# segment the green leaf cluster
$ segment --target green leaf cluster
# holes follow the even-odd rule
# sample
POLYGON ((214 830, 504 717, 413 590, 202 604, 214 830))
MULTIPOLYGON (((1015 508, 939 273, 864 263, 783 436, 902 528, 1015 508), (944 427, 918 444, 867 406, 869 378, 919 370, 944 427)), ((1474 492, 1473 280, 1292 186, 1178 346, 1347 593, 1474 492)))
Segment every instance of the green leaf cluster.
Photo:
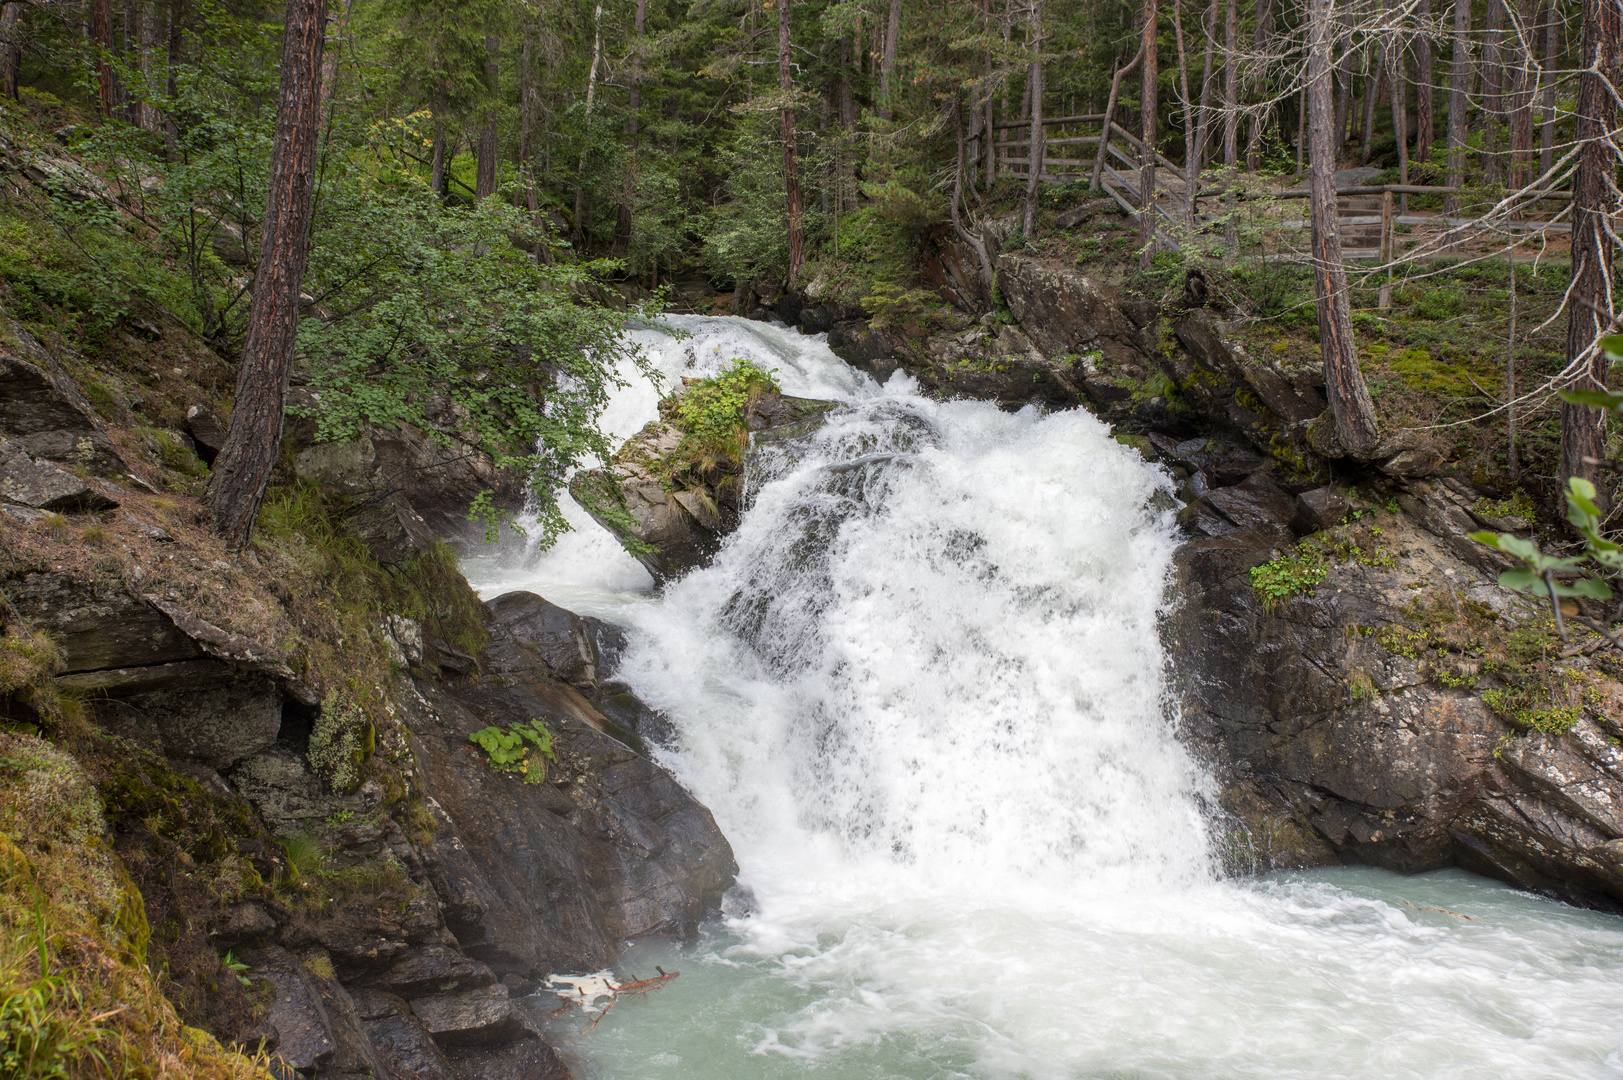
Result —
POLYGON ((556 763, 558 759, 553 744, 553 736, 540 719, 509 724, 506 729, 491 726, 472 733, 468 738, 484 750, 490 767, 499 772, 520 774, 526 783, 540 783, 545 780, 547 762, 556 763))
POLYGON ((685 432, 678 456, 695 457, 711 454, 741 459, 747 438, 746 413, 751 400, 760 395, 779 391, 774 369, 765 369, 747 358, 734 358, 726 369, 717 375, 694 382, 675 401, 675 423, 685 432))

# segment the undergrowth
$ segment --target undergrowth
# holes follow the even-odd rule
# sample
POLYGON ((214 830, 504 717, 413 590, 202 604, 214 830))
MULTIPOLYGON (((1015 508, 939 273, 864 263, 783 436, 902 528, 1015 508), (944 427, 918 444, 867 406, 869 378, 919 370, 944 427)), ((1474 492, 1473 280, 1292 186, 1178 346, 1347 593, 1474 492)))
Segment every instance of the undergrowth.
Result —
POLYGON ((684 435, 678 454, 689 459, 725 457, 741 461, 747 442, 746 412, 752 400, 762 394, 780 391, 772 370, 763 369, 749 358, 735 358, 725 370, 715 376, 695 381, 675 401, 674 418, 684 435))

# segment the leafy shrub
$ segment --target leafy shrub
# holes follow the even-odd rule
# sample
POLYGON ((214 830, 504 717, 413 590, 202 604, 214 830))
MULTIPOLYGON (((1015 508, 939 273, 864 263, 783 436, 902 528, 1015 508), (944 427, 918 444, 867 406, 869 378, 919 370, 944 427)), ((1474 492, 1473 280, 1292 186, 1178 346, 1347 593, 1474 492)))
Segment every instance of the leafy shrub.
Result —
POLYGON ((675 402, 675 421, 685 434, 681 452, 689 456, 715 454, 741 458, 747 437, 745 415, 751 399, 761 394, 778 391, 774 370, 763 369, 749 359, 735 358, 722 373, 691 384, 675 402))
POLYGON ((324 701, 310 737, 307 757, 314 772, 336 793, 345 794, 358 786, 362 778, 361 768, 375 747, 375 735, 371 719, 344 691, 333 690, 324 701))
POLYGON ((1301 594, 1311 594, 1325 579, 1329 569, 1319 548, 1301 544, 1294 552, 1284 554, 1251 569, 1250 576, 1253 588, 1259 597, 1265 612, 1272 612, 1289 597, 1301 594))
POLYGON ((525 783, 542 783, 545 779, 547 762, 557 762, 552 735, 540 720, 512 723, 504 730, 494 725, 473 733, 467 738, 485 750, 490 767, 499 772, 521 774, 525 783))

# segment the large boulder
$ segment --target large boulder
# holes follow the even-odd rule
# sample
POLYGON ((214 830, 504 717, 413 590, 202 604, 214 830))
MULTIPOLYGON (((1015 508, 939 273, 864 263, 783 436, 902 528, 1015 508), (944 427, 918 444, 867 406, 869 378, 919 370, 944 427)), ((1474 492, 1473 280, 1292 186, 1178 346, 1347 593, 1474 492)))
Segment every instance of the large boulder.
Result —
POLYGON ((0 435, 18 443, 30 455, 69 467, 81 467, 99 475, 123 477, 128 469, 105 432, 105 425, 69 377, 62 373, 44 347, 19 324, 0 311, 0 435))
MULTIPOLYGON (((421 698, 406 720, 440 827, 426 861, 450 929, 466 954, 490 966, 499 976, 518 975, 537 981, 555 971, 596 970, 613 962, 624 942, 648 934, 688 936, 718 905, 736 870, 729 846, 710 814, 657 765, 615 734, 622 730, 573 687, 558 680, 539 657, 514 647, 507 665, 484 676, 441 683, 418 682, 421 698), (537 719, 551 731, 555 761, 532 756, 531 782, 493 769, 467 737, 477 730, 537 719)), ((506 632, 499 624, 492 629, 499 645, 506 632)))
POLYGON ((1038 349, 1050 359, 1096 353, 1103 377, 1112 378, 1120 374, 1142 374, 1146 358, 1155 346, 1154 335, 1135 323, 1100 286, 1082 272, 1025 255, 1003 254, 997 260, 997 283, 1007 305, 1038 349))
POLYGON ((1312 365, 1288 370, 1276 362, 1258 361, 1230 335, 1227 325, 1209 310, 1198 308, 1186 312, 1171 323, 1182 350, 1158 352, 1157 359, 1165 374, 1178 384, 1180 397, 1209 421, 1238 430, 1254 445, 1268 453, 1284 446, 1311 446, 1310 425, 1325 412, 1322 371, 1312 365))
POLYGON ((0 439, 0 500, 44 511, 96 511, 116 508, 118 503, 97 486, 46 460, 31 458, 20 442, 0 439))
MULTIPOLYGON (((1539 613, 1493 582, 1493 572, 1458 556, 1450 532, 1397 513, 1320 538, 1329 569, 1321 585, 1268 606, 1252 585, 1251 570, 1290 550, 1289 533, 1256 526, 1189 541, 1178 556, 1183 602, 1167 629, 1182 685, 1184 728, 1221 778, 1221 803, 1231 816, 1224 852, 1239 871, 1350 861, 1412 872, 1458 864, 1567 901, 1623 911, 1623 753, 1617 743, 1623 688, 1577 658, 1566 662, 1577 685, 1588 686, 1571 731, 1522 733, 1490 706, 1482 661, 1471 659, 1481 640, 1505 640, 1539 613), (1428 644, 1431 633, 1455 634, 1462 651, 1445 651, 1428 644)), ((1294 521, 1288 501, 1276 510, 1294 521)), ((1320 496, 1313 508, 1334 505, 1320 496)))
MULTIPOLYGON (((684 432, 677 423, 672 401, 661 405, 662 418, 650 423, 617 452, 607 468, 580 471, 570 482, 570 495, 626 545, 657 581, 667 580, 710 562, 725 536, 737 527, 742 510, 744 462, 725 455, 693 455, 687 452, 684 432)), ((835 402, 770 393, 755 396, 745 412, 745 425, 756 442, 780 442, 805 435, 819 427, 835 402)))

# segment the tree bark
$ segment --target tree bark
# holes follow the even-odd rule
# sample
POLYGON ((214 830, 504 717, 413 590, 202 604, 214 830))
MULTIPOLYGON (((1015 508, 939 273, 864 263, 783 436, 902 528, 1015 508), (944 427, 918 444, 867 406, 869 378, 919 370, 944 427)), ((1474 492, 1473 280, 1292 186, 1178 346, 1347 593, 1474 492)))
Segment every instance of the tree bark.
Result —
POLYGON ((211 472, 209 493, 214 529, 233 550, 241 550, 249 541, 276 459, 283 428, 285 399, 294 351, 300 308, 300 288, 307 260, 320 107, 320 76, 326 24, 326 0, 288 0, 281 54, 280 87, 270 170, 270 185, 246 338, 239 366, 235 401, 227 436, 211 472))
POLYGON ((880 106, 876 111, 880 117, 888 121, 894 117, 891 100, 894 78, 894 71, 899 41, 899 26, 901 10, 901 0, 891 0, 884 36, 880 86, 880 106))
MULTIPOLYGON (((1211 96, 1214 80, 1214 40, 1219 9, 1219 0, 1210 0, 1207 13, 1203 20, 1202 26, 1206 40, 1203 60, 1201 93, 1197 112, 1196 161, 1197 167, 1203 167, 1206 160, 1209 145, 1211 96)), ((1190 180, 1190 187, 1198 193, 1198 174, 1190 180)))
POLYGON ((116 101, 117 90, 110 64, 110 56, 112 49, 112 23, 108 0, 91 0, 90 23, 91 41, 98 51, 95 64, 97 87, 97 108, 100 115, 106 119, 111 117, 116 101))
POLYGON ((791 27, 790 0, 778 0, 778 50, 780 91, 784 97, 780 115, 782 130, 789 240, 788 284, 791 288, 797 283, 803 259, 802 204, 797 170, 795 124, 791 98, 793 83, 791 59, 791 27))
POLYGON ((963 183, 966 161, 964 130, 962 119, 963 104, 961 91, 955 95, 953 103, 955 131, 957 139, 957 155, 950 209, 952 226, 958 239, 976 253, 980 275, 980 286, 988 299, 992 294, 994 277, 985 243, 963 225, 961 210, 963 183))
MULTIPOLYGON (((1423 166, 1429 162, 1434 139, 1435 117, 1434 81, 1435 77, 1434 50, 1433 42, 1429 33, 1423 33, 1416 38, 1416 64, 1418 80, 1416 91, 1416 127, 1414 156, 1423 166)), ((1417 12, 1423 22, 1429 25, 1431 20, 1431 0, 1419 0, 1417 12)))
POLYGON ((1139 265, 1141 270, 1149 270, 1154 254, 1157 170, 1156 158, 1158 103, 1158 17, 1157 0, 1144 0, 1142 36, 1144 56, 1141 78, 1142 165, 1140 170, 1139 265))
POLYGON ((1361 135, 1360 158, 1360 165, 1368 165, 1373 151, 1375 125, 1378 103, 1384 94, 1388 92, 1386 76, 1386 65, 1382 62, 1377 62, 1376 71, 1365 76, 1364 122, 1361 135))
MULTIPOLYGON (((1253 41, 1254 51, 1260 56, 1269 45, 1273 34, 1274 12, 1272 0, 1256 0, 1254 37, 1253 41)), ((1259 169, 1261 145, 1270 109, 1258 112, 1251 117, 1246 154, 1246 167, 1250 172, 1259 169)), ((1253 89, 1266 89, 1265 85, 1259 87, 1254 84, 1253 89)))
POLYGON ((496 100, 499 94, 499 40, 496 36, 487 34, 485 39, 487 88, 491 101, 486 111, 480 134, 475 191, 476 203, 496 193, 500 177, 500 160, 496 100))
MULTIPOLYGON (((591 125, 595 102, 595 94, 602 49, 602 25, 603 5, 602 0, 597 0, 594 7, 593 24, 594 30, 592 59, 588 74, 586 101, 587 123, 591 125)), ((577 163, 577 175, 575 195, 573 229, 576 237, 584 241, 587 224, 587 209, 585 205, 584 171, 586 162, 586 151, 583 147, 577 163)))
MULTIPOLYGON (((1617 220, 1621 202, 1616 181, 1618 154, 1611 136, 1619 112, 1609 87, 1617 85, 1620 24, 1619 0, 1584 0, 1582 42, 1579 66, 1586 69, 1580 77, 1576 114, 1579 155, 1573 186, 1572 280, 1569 292, 1569 321, 1566 345, 1567 365, 1582 364, 1567 386, 1576 389, 1604 389, 1607 357, 1596 345, 1598 338, 1613 329, 1612 278, 1614 255, 1610 224, 1617 220)), ((1596 481, 1605 446, 1606 414, 1601 408, 1563 403, 1560 476, 1563 484, 1572 476, 1596 481)))
POLYGON ((642 37, 646 24, 647 0, 636 0, 633 27, 634 42, 631 55, 628 100, 627 134, 631 153, 631 173, 626 196, 620 203, 616 233, 618 242, 623 247, 629 247, 633 229, 632 202, 639 167, 640 131, 640 110, 642 106, 641 86, 643 75, 641 50, 643 46, 642 37))
POLYGON ((1238 66, 1237 61, 1238 39, 1238 0, 1227 0, 1223 100, 1225 118, 1224 137, 1224 166, 1232 168, 1238 164, 1238 66))
MULTIPOLYGON (((1447 186, 1456 188, 1463 185, 1468 135, 1468 96, 1471 72, 1469 37, 1471 18, 1469 0, 1454 0, 1453 39, 1450 79, 1449 109, 1446 150, 1447 156, 1447 186)), ((1450 216, 1459 214, 1460 198, 1456 194, 1444 197, 1444 214, 1450 216)))
POLYGON ((446 138, 443 120, 436 116, 434 122, 434 135, 430 166, 431 176, 431 189, 442 201, 446 195, 446 164, 447 156, 446 138))
POLYGON ((1345 48, 1335 71, 1336 91, 1334 111, 1334 122, 1336 141, 1336 151, 1338 159, 1345 149, 1348 133, 1351 111, 1351 100, 1354 88, 1353 74, 1350 70, 1350 54, 1345 48))
MULTIPOLYGON (((1406 64, 1401 48, 1401 40, 1394 35, 1385 47, 1387 78, 1389 89, 1394 136, 1399 156, 1400 174, 1400 184, 1409 185, 1409 159, 1407 121, 1407 95, 1406 64)), ((1403 195, 1406 213, 1407 194, 1403 195)))
POLYGON ((1544 10, 1544 82, 1541 104, 1542 108, 1540 175, 1547 173, 1553 167, 1556 130, 1556 105, 1555 74, 1559 60, 1561 23, 1552 0, 1547 0, 1544 10))
MULTIPOLYGON (((321 106, 325 110, 329 103, 335 90, 339 52, 337 47, 325 50, 320 84, 321 106)), ((344 0, 341 11, 332 21, 332 36, 336 43, 342 36, 349 23, 353 0, 344 0)))
POLYGON ((1484 119, 1481 157, 1484 182, 1492 185, 1501 179, 1501 164, 1498 152, 1503 114, 1504 69, 1503 60, 1503 23, 1505 12, 1503 0, 1488 0, 1486 16, 1482 68, 1484 119))
POLYGON ((1514 52, 1516 62, 1511 74, 1510 127, 1511 158, 1510 163, 1510 183, 1513 188, 1522 188, 1530 181, 1534 135, 1533 104, 1539 78, 1537 36, 1537 16, 1530 3, 1523 3, 1514 52))
POLYGON ((1341 444, 1354 456, 1366 456, 1379 440, 1373 404, 1358 365, 1340 240, 1337 227, 1332 89, 1332 0, 1310 0, 1308 11, 1309 49, 1307 70, 1309 121, 1311 136, 1310 186, 1311 236, 1321 351, 1327 395, 1341 444))
POLYGON ((1173 14, 1178 63, 1179 89, 1182 100, 1182 109, 1184 120, 1186 199, 1185 223, 1192 235, 1195 223, 1195 210, 1196 180, 1198 176, 1198 163, 1196 159, 1196 126, 1193 113, 1193 104, 1189 90, 1187 50, 1181 23, 1181 0, 1173 0, 1173 14))
POLYGON ((0 56, 0 88, 6 96, 14 100, 18 100, 18 84, 22 55, 22 17, 27 5, 14 0, 0 8, 0 56))
POLYGON ((1044 71, 1042 56, 1043 37, 1042 0, 1034 0, 1031 18, 1031 37, 1030 42, 1031 58, 1028 75, 1028 94, 1031 106, 1028 177, 1022 228, 1023 235, 1030 237, 1033 227, 1045 155, 1045 133, 1043 121, 1044 71))
MULTIPOLYGON (((519 178, 526 209, 532 214, 538 213, 538 201, 532 160, 534 151, 532 140, 535 90, 533 76, 533 24, 527 23, 523 26, 519 71, 519 136, 518 159, 519 178)), ((635 117, 628 123, 635 137, 635 117)))
POLYGON ((1106 158, 1111 126, 1114 122, 1121 84, 1128 75, 1138 66, 1144 55, 1143 43, 1129 64, 1116 69, 1104 116, 1101 138, 1091 179, 1091 189, 1100 189, 1103 169, 1106 158))

